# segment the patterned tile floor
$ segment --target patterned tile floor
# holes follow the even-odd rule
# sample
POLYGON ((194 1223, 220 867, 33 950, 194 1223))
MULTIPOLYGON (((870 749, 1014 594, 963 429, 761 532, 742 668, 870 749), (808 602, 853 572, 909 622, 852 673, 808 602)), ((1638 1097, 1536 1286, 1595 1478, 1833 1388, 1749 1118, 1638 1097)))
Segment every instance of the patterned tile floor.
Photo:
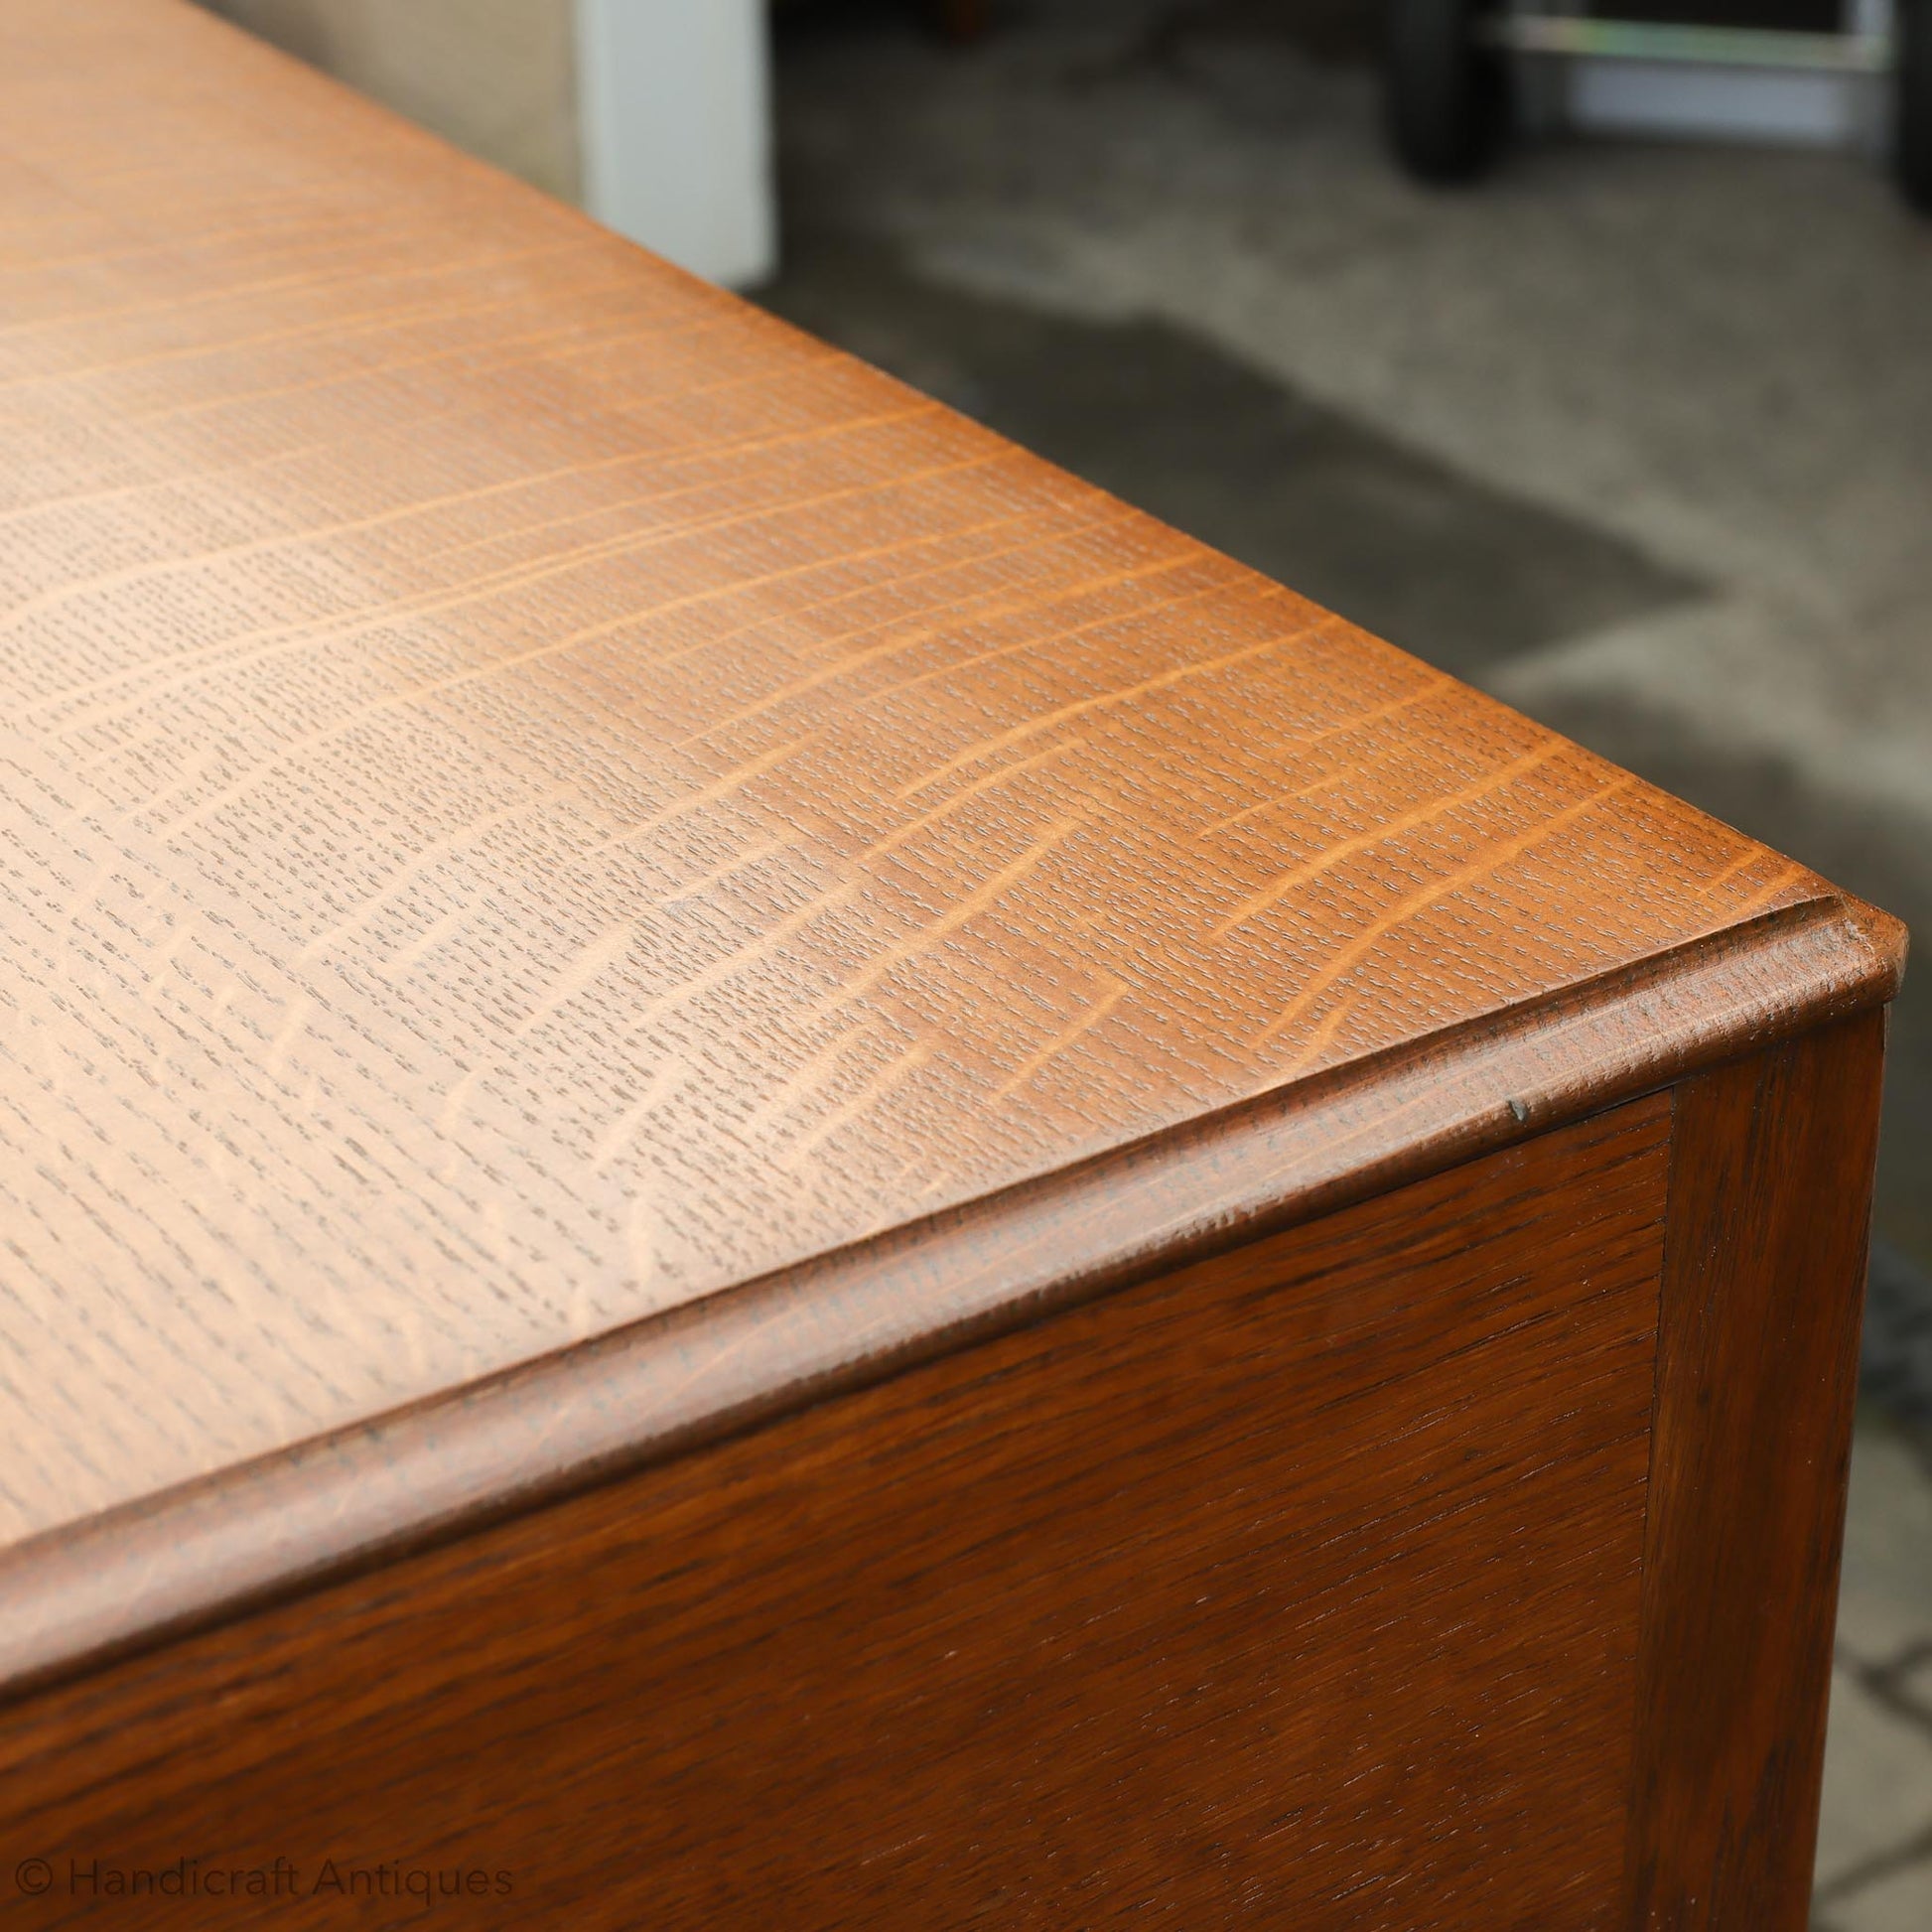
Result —
POLYGON ((1856 1447, 1840 1611, 1813 1921, 1815 1932, 1926 1932, 1932 1925, 1932 1461, 1921 1443, 1900 1431, 1882 1412, 1870 1411, 1861 1422, 1856 1447))

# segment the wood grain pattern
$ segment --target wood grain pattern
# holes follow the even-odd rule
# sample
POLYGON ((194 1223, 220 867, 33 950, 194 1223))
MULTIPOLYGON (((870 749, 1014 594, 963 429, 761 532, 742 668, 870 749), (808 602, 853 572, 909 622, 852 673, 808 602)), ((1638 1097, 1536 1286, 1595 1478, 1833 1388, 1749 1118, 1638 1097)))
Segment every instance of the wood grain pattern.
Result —
POLYGON ((1877 1126, 1885 1016, 1872 1013, 1821 1030, 1778 1049, 1686 1081, 1677 1095, 1646 1554, 1639 1753, 1633 1789, 1627 1924, 1631 1932, 1804 1932, 1809 1910, 1877 1126))
POLYGON ((189 1484, 0 1554, 0 1683, 21 1686, 437 1537, 449 1536, 1025 1320, 1412 1178, 1653 1085, 1820 1013, 1855 1011, 1880 994, 1896 965, 1884 934, 1838 910, 1796 907, 1609 988, 1597 983, 1359 1069, 1345 1069, 1029 1188, 1013 1190, 480 1383, 189 1484))
POLYGON ((1903 947, 1897 927, 1749 841, 902 388, 663 265, 176 0, 8 0, 0 24, 0 1682, 19 1685, 586 1482, 1007 1324, 1422 1173, 1890 993, 1903 947))
POLYGON ((60 1879, 45 1897, 9 1903, 9 1925, 381 1926, 424 1922, 411 1898, 316 1896, 322 1865, 507 1872, 509 1894, 438 1901, 429 1923, 560 1928, 1250 1924, 1345 1932, 1577 1932, 1612 1924, 1621 1863, 1671 1101, 1659 1095, 1009 1335, 436 1552, 195 1638, 16 1707, 0 1735, 0 1805, 10 1857, 44 1856, 60 1879), (304 1895, 123 1899, 72 1885, 69 1867, 156 1871, 187 1856, 219 1872, 289 1862, 304 1895))

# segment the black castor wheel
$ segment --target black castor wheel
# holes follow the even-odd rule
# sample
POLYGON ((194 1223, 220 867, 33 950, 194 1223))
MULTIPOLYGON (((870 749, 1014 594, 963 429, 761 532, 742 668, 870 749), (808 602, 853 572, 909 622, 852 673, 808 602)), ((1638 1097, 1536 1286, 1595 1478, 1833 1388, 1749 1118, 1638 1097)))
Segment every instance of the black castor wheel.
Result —
POLYGON ((1898 183, 1908 203, 1921 213, 1932 214, 1932 0, 1895 0, 1895 87, 1894 160, 1898 183))
POLYGON ((1466 183, 1480 176, 1494 160, 1507 129, 1509 103, 1508 67, 1500 49, 1483 43, 1480 28, 1494 12, 1494 0, 1387 0, 1383 65, 1388 131, 1397 156, 1408 173, 1429 184, 1466 183))

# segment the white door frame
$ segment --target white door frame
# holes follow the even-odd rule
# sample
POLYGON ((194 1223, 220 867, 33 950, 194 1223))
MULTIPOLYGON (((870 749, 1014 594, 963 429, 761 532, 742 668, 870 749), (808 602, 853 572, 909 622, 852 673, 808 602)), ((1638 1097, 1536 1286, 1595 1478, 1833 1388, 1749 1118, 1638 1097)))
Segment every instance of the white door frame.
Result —
POLYGON ((733 287, 755 286, 776 270, 767 0, 576 0, 579 119, 585 205, 596 218, 697 274, 733 287))

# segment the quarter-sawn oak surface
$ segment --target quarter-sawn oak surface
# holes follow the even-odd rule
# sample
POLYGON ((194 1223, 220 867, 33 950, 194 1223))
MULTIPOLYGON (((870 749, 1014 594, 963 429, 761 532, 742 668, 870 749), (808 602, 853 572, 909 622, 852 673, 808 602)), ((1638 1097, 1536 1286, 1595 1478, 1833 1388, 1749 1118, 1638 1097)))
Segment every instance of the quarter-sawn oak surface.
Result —
POLYGON ((1840 902, 1813 877, 1388 646, 481 167, 192 8, 161 0, 11 0, 0 21, 0 791, 8 858, 0 877, 0 1208, 6 1228, 0 1538, 45 1533, 705 1297, 1793 907, 1840 902))

